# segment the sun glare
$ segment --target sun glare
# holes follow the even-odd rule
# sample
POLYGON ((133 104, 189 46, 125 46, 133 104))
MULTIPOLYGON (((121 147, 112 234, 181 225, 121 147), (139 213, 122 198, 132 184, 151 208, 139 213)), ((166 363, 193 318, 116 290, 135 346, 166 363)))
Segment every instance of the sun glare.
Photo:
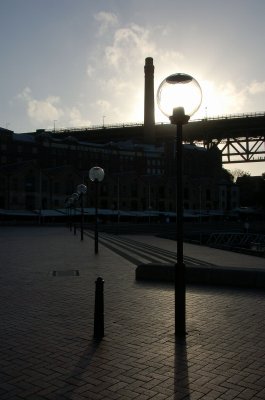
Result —
POLYGON ((130 117, 129 120, 138 123, 138 122, 141 123, 144 121, 144 109, 143 94, 141 90, 138 90, 134 97, 134 101, 131 107, 130 117))
POLYGON ((245 99, 244 93, 238 91, 232 83, 227 82, 221 86, 217 86, 214 82, 204 80, 200 82, 202 87, 203 97, 202 105, 198 111, 194 116, 195 119, 205 118, 210 117, 214 117, 239 113, 244 109, 245 99))
MULTIPOLYGON (((200 107, 190 119, 193 120, 215 117, 226 115, 240 113, 243 108, 245 98, 243 93, 238 92, 234 86, 229 82, 219 86, 212 81, 206 80, 198 80, 201 87, 202 95, 202 102, 200 107)), ((179 86, 177 95, 173 88, 175 85, 169 85, 167 93, 165 97, 168 111, 170 114, 174 107, 181 106, 188 107, 192 107, 198 100, 198 93, 194 92, 193 88, 184 84, 179 86)), ((144 109, 143 94, 141 90, 139 90, 134 96, 134 101, 128 115, 128 121, 140 122, 144 122, 144 109)), ((160 111, 155 98, 155 121, 158 123, 169 123, 169 118, 160 111)), ((158 88, 154 88, 156 93, 158 88)))

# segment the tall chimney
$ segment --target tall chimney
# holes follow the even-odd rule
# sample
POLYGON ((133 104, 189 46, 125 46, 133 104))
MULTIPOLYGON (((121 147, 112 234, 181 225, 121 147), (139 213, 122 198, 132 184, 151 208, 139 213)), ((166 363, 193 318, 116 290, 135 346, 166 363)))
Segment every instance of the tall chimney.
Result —
POLYGON ((154 127, 155 123, 154 106, 154 71, 153 58, 147 57, 145 60, 144 73, 145 71, 145 83, 144 106, 144 136, 146 142, 154 142, 154 127))

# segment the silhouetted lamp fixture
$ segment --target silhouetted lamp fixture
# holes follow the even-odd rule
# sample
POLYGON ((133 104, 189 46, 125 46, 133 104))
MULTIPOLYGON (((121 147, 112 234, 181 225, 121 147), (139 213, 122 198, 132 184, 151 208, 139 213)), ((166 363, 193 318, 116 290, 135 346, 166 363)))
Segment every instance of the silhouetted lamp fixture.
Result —
POLYGON ((98 252, 98 184, 104 179, 104 175, 105 175, 104 171, 101 167, 95 166, 97 167, 92 167, 89 171, 89 177, 92 182, 95 182, 96 187, 95 196, 95 246, 94 251, 96 255, 98 252))
MULTIPOLYGON (((84 211, 83 200, 83 196, 87 191, 87 186, 83 184, 79 184, 77 187, 77 195, 79 199, 80 197, 81 207, 81 225, 80 223, 81 231, 81 240, 83 240, 84 222, 84 211)), ((72 197, 74 195, 73 193, 72 197)))
POLYGON ((177 167, 176 176, 177 180, 176 184, 177 188, 177 204, 176 208, 177 214, 177 261, 175 265, 175 335, 182 338, 186 333, 186 295, 185 266, 183 256, 183 184, 182 180, 183 176, 182 165, 182 128, 183 124, 187 124, 190 118, 200 107, 202 99, 202 92, 199 83, 190 75, 183 73, 176 73, 169 76, 162 81, 157 92, 157 100, 158 106, 162 113, 167 116, 172 124, 176 125, 176 157, 177 167))

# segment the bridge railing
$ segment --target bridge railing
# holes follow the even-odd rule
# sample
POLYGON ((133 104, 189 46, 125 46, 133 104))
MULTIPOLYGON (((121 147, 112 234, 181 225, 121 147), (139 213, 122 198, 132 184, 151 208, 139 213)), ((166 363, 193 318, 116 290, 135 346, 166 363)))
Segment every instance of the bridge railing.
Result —
MULTIPOLYGON (((54 130, 55 129, 49 131, 53 132, 60 133, 72 132, 76 132, 98 130, 110 129, 117 128, 122 128, 142 126, 145 124, 142 122, 124 122, 126 123, 121 123, 98 125, 85 126, 81 127, 76 127, 62 128, 54 130)), ((256 117, 265 117, 265 111, 261 112, 253 112, 233 114, 227 114, 215 116, 208 116, 204 118, 198 119, 192 119, 191 122, 197 122, 217 120, 234 119, 256 117)), ((169 123, 165 122, 159 122, 155 125, 170 125, 169 123)), ((46 130, 47 132, 50 130, 46 130)))
POLYGON ((250 112, 246 113, 230 114, 219 115, 210 117, 206 117, 201 119, 195 119, 190 122, 195 122, 213 120, 217 120, 234 119, 251 118, 260 117, 264 117, 265 115, 265 111, 261 111, 263 112, 250 112))

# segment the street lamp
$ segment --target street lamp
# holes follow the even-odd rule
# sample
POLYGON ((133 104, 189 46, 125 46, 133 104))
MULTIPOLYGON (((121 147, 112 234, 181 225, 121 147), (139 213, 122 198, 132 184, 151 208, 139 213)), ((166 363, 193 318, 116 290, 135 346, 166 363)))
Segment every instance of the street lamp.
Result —
POLYGON ((66 202, 68 209, 69 215, 68 213, 69 217, 69 226, 71 232, 72 230, 72 209, 74 206, 75 201, 77 200, 78 196, 76 193, 73 193, 72 195, 67 198, 66 202))
POLYGON ((80 197, 81 207, 81 240, 83 240, 83 236, 84 222, 84 215, 83 200, 83 196, 87 191, 87 186, 83 184, 79 184, 77 187, 77 195, 79 199, 80 197))
POLYGON ((71 232, 71 213, 70 209, 71 211, 72 202, 70 198, 70 196, 68 196, 65 200, 64 204, 67 211, 67 221, 66 226, 68 225, 71 232))
MULTIPOLYGON (((74 210, 73 213, 74 229, 74 233, 76 232, 75 219, 75 204, 78 200, 79 199, 79 195, 78 193, 74 193, 70 196, 70 200, 69 198, 71 204, 70 213, 72 208, 74 210)), ((72 215, 71 218, 71 226, 70 230, 72 230, 72 215)))
POLYGON ((182 338, 186 333, 186 297, 185 266, 183 258, 183 184, 182 180, 183 176, 182 167, 182 128, 183 124, 187 124, 190 118, 200 107, 202 99, 202 92, 199 83, 190 75, 183 73, 176 73, 165 78, 161 83, 157 92, 157 101, 159 109, 169 118, 172 124, 176 125, 176 136, 177 182, 177 262, 175 265, 175 335, 182 338))
POLYGON ((92 182, 95 182, 96 186, 95 201, 95 249, 94 247, 95 254, 98 254, 98 185, 104 178, 104 171, 101 167, 95 166, 97 167, 92 167, 89 171, 89 177, 92 182))

